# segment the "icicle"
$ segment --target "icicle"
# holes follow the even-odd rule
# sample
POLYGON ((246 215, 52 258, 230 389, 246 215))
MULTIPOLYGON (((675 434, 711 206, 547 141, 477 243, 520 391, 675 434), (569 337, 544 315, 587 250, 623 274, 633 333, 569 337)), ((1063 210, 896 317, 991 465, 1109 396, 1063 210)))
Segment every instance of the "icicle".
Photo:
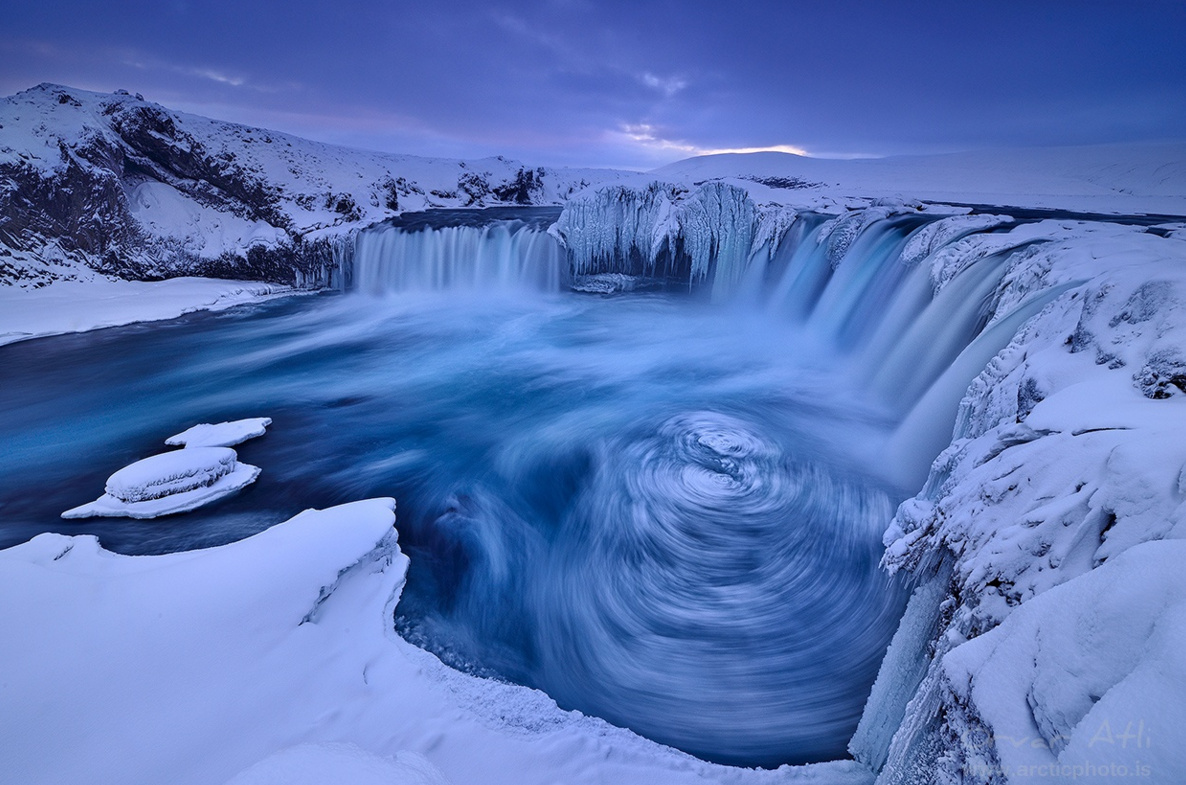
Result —
POLYGON ((568 248, 575 275, 618 273, 666 278, 680 277, 692 286, 707 280, 715 298, 728 296, 744 275, 754 242, 757 221, 755 206, 744 189, 718 182, 709 182, 690 192, 679 186, 656 182, 644 189, 616 186, 600 189, 588 197, 571 201, 565 208, 552 233, 568 248))

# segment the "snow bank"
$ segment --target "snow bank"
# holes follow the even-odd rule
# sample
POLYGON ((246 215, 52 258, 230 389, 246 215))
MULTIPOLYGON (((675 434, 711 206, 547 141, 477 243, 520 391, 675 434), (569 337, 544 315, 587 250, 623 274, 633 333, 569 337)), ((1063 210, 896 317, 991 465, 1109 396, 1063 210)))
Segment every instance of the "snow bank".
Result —
POLYGON ((165 440, 165 444, 173 446, 183 446, 190 449, 205 447, 231 447, 251 439, 264 435, 266 429, 272 422, 271 418, 249 418, 213 424, 207 423, 198 424, 165 440))
POLYGON ((93 275, 88 280, 55 282, 37 289, 27 289, 0 285, 0 345, 26 339, 135 323, 172 319, 187 313, 203 310, 218 311, 239 305, 294 294, 291 288, 266 283, 190 278, 177 278, 161 281, 119 281, 93 275))
MULTIPOLYGON (((923 492, 901 506, 886 536, 886 566, 930 578, 946 587, 928 640, 902 643, 929 664, 897 726, 854 741, 853 753, 874 765, 885 755, 878 783, 958 780, 966 783, 1115 780, 1120 769, 1161 783, 1186 776, 1186 723, 1178 707, 1186 705, 1186 680, 1179 671, 1186 631, 1181 573, 1186 487, 1186 243, 1131 227, 1047 221, 1009 232, 1036 241, 1031 253, 1007 272, 995 297, 997 312, 1042 290, 1071 285, 1021 330, 971 385, 960 407, 952 443, 935 461, 923 492), (1154 745, 1135 746, 1142 731, 1154 745)), ((870 719, 894 704, 876 692, 865 712, 870 719)), ((885 663, 902 661, 896 640, 885 663)), ((893 683, 896 676, 883 665, 882 677, 893 683)))
POLYGON ((456 672, 395 635, 392 618, 408 562, 398 549, 391 499, 376 499, 303 514, 241 542, 210 549, 158 556, 126 557, 103 551, 93 537, 44 534, 0 554, 0 626, 14 633, 0 649, 0 695, 5 777, 29 785, 85 782, 97 785, 189 785, 266 783, 325 773, 320 782, 366 782, 391 775, 395 782, 436 783, 437 772, 453 784, 514 785, 625 783, 869 785, 869 770, 852 762, 761 771, 712 766, 581 714, 561 711, 546 695, 523 687, 482 680, 456 672))
POLYGON ((153 518, 192 510, 235 493, 255 481, 261 471, 258 467, 238 463, 235 451, 225 447, 199 447, 159 454, 136 462, 115 472, 107 481, 104 495, 94 502, 62 512, 62 518, 111 517, 153 518))
POLYGON ((1186 772, 1186 575, 1186 541, 1168 540, 1137 545, 1076 580, 1065 583, 1018 607, 1000 626, 946 654, 941 665, 950 703, 970 707, 985 732, 960 739, 961 751, 970 765, 1005 774, 1011 782, 1113 782, 1118 778, 1135 777, 1157 782, 1171 782, 1186 772))

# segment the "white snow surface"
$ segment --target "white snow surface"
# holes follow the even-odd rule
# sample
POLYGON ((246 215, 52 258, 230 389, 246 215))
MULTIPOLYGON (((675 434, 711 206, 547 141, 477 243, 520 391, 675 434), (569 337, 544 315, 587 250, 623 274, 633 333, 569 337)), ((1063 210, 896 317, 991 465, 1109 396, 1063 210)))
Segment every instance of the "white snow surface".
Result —
POLYGON ((94 537, 45 534, 0 553, 0 625, 13 632, 0 648, 0 737, 4 738, 4 777, 28 785, 85 782, 97 785, 183 785, 385 781, 427 783, 534 785, 548 783, 804 783, 850 785, 871 782, 869 770, 850 762, 761 771, 711 765, 576 712, 561 711, 543 693, 455 672, 395 634, 392 621, 408 562, 398 549, 391 499, 372 499, 321 511, 308 511, 246 540, 216 548, 157 556, 125 557, 102 550, 94 537))
POLYGON ((237 462, 237 456, 234 450, 224 447, 207 447, 187 451, 174 451, 151 456, 129 465, 113 473, 107 480, 105 491, 119 500, 127 502, 138 502, 208 486, 233 471, 237 462))
POLYGON ((369 753, 354 744, 324 743, 298 745, 273 754, 233 777, 226 785, 451 785, 444 775, 424 757, 416 753, 405 751, 389 757, 369 753))
POLYGON ((235 493, 255 481, 261 471, 258 467, 238 463, 235 451, 227 447, 206 446, 157 454, 128 465, 112 474, 107 481, 104 495, 95 501, 63 512, 62 518, 109 517, 153 518, 192 510, 235 493))
POLYGON ((166 439, 165 444, 173 446, 183 446, 190 449, 208 447, 231 447, 251 439, 264 435, 268 426, 272 424, 271 418, 264 417, 260 418, 248 418, 217 423, 200 423, 166 439))
MULTIPOLYGON (((894 641, 886 664, 922 658, 928 670, 905 708, 887 686, 871 698, 866 717, 892 711, 903 719, 893 733, 871 730, 854 743, 853 752, 875 765, 886 758, 878 783, 957 781, 966 783, 1115 781, 1121 775, 1174 783, 1186 776, 1186 680, 1181 672, 1186 630, 1181 540, 1186 532, 1186 245, 1136 227, 1048 220, 1009 231, 1017 239, 1043 240, 1008 272, 995 298, 998 314, 1036 292, 1060 284, 1074 284, 1021 329, 972 384, 960 406, 952 444, 935 461, 923 491, 900 507, 886 537, 886 566, 928 577, 946 586, 929 632, 894 641)), ((880 682, 896 678, 884 667, 880 682)))
POLYGON ((239 305, 295 294, 291 288, 267 283, 191 278, 179 278, 151 282, 114 280, 95 275, 89 280, 54 282, 39 288, 24 288, 0 285, 0 345, 33 338, 136 323, 172 319, 187 313, 204 310, 218 311, 239 305))
POLYGON ((952 702, 975 706, 979 721, 992 734, 962 739, 965 748, 982 756, 974 765, 1005 772, 1011 782, 1114 782, 1123 776, 1156 782, 1178 781, 1186 767, 1186 656, 1186 542, 1175 539, 1138 544, 1078 579, 1058 586, 1022 605, 999 627, 947 653, 941 664, 952 702), (995 760, 988 757, 990 739, 995 760))
POLYGON ((849 160, 823 159, 776 152, 700 156, 671 164, 648 173, 645 177, 688 186, 720 179, 750 191, 758 203, 776 203, 831 212, 848 207, 868 206, 871 200, 913 201, 1006 206, 1120 214, 1147 213, 1186 216, 1186 142, 986 150, 935 155, 905 156, 849 160), (798 180, 799 184, 785 188, 786 182, 798 180))

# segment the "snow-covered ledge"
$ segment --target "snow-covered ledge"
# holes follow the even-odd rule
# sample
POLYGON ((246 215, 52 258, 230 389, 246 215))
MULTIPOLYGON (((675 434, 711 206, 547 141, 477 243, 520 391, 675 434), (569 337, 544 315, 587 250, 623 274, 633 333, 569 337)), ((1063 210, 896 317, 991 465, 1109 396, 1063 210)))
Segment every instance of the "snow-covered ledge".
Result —
POLYGON ((962 402, 952 444, 936 459, 924 491, 902 505, 886 536, 888 568, 912 572, 921 583, 893 643, 851 749, 881 772, 877 783, 957 782, 972 783, 1179 781, 1186 767, 1186 558, 1180 540, 1186 536, 1186 272, 1186 243, 1130 229, 1067 223, 1024 265, 1005 278, 1002 302, 1063 282, 1083 280, 1030 321, 974 382, 962 402))
POLYGON ((5 779, 26 784, 57 783, 209 785, 213 783, 306 782, 377 782, 387 775, 408 783, 682 783, 816 783, 869 785, 869 770, 851 762, 765 771, 733 769, 704 763, 588 716, 562 711, 539 691, 462 675, 395 635, 392 619, 408 563, 398 549, 392 499, 374 499, 301 515, 245 540, 218 548, 157 556, 126 557, 102 550, 93 537, 44 534, 0 553, 0 622, 6 632, 0 650, 0 725, 5 779))
POLYGON ((157 281, 125 281, 92 274, 88 279, 75 281, 57 281, 35 289, 0 284, 0 345, 38 337, 85 331, 140 322, 168 320, 196 311, 221 311, 235 306, 298 293, 290 287, 267 283, 186 277, 157 281))

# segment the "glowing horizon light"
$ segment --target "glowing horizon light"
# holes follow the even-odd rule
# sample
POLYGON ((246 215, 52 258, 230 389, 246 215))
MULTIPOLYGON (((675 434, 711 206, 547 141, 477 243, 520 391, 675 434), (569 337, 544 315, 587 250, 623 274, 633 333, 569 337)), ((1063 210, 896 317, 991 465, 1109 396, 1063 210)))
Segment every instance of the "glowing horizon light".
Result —
POLYGON ((787 153, 807 157, 812 157, 810 153, 804 149, 800 147, 789 145, 775 145, 768 146, 737 148, 705 149, 699 149, 697 154, 702 155, 735 154, 744 154, 764 152, 776 152, 787 153))
POLYGON ((775 145, 731 148, 705 148, 685 141, 666 139, 657 134, 656 129, 648 124, 638 124, 634 125, 623 125, 618 133, 632 141, 650 149, 675 151, 692 156, 727 154, 745 154, 763 152, 778 152, 810 157, 810 153, 803 148, 797 146, 784 144, 775 145))

